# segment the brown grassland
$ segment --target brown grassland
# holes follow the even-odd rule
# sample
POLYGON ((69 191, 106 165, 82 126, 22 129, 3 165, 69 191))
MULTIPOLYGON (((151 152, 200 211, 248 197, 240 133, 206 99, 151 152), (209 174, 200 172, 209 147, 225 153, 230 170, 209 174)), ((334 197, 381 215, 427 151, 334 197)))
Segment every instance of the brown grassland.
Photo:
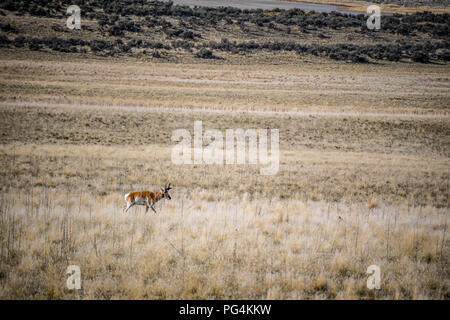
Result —
MULTIPOLYGON (((101 25, 102 18, 87 20, 84 29, 72 34, 61 27, 61 20, 49 10, 48 17, 4 10, 0 54, 0 299, 419 299, 450 299, 450 256, 448 230, 450 167, 450 68, 445 59, 445 39, 440 41, 428 63, 418 63, 405 52, 399 62, 371 58, 364 63, 331 60, 325 55, 282 50, 250 50, 233 53, 226 50, 213 50, 219 57, 199 58, 200 46, 189 51, 176 48, 152 50, 135 46, 128 51, 112 52, 124 44, 114 41, 114 48, 96 51, 95 45, 79 45, 70 53, 63 53, 48 40, 46 46, 32 40, 33 36, 69 38, 74 34, 85 40, 145 39, 175 41, 171 28, 143 24, 141 32, 126 31, 122 36, 110 36, 114 21, 101 25), (192 133, 195 120, 201 120, 205 129, 280 129, 280 161, 277 175, 261 176, 257 165, 176 165, 171 161, 172 131, 182 128, 192 133), (156 190, 170 181, 172 200, 159 201, 156 214, 137 206, 124 213, 124 195, 130 191, 156 190), (68 290, 66 268, 70 265, 81 267, 82 290, 68 290), (368 266, 379 265, 381 272, 381 289, 367 289, 368 266)), ((208 20, 185 18, 174 13, 166 19, 177 28, 196 26, 195 46, 228 36, 233 40, 270 40, 291 39, 313 45, 339 44, 347 39, 352 44, 389 44, 398 40, 424 44, 433 34, 416 31, 410 39, 391 31, 377 34, 354 31, 362 28, 325 29, 293 26, 287 36, 287 25, 272 27, 253 24, 208 20)))
POLYGON ((2 187, 0 227, 1 244, 0 285, 2 298, 123 298, 439 298, 449 298, 449 257, 447 229, 449 168, 448 67, 393 64, 367 68, 321 62, 299 66, 253 65, 246 66, 197 64, 176 65, 105 59, 80 59, 76 57, 36 54, 31 60, 28 54, 18 52, 13 56, 5 49, 1 62, 0 154, 2 187), (256 166, 173 165, 170 156, 172 131, 178 128, 193 130, 194 120, 202 120, 204 128, 280 128, 280 170, 276 176, 260 176, 256 166), (144 208, 133 208, 128 215, 123 214, 123 195, 132 190, 155 188, 169 181, 174 185, 173 200, 157 205, 158 214, 144 214, 144 208), (71 264, 79 265, 82 271, 82 290, 74 292, 65 288, 65 268, 71 264), (366 288, 366 267, 379 264, 382 272, 382 289, 375 291, 366 288))

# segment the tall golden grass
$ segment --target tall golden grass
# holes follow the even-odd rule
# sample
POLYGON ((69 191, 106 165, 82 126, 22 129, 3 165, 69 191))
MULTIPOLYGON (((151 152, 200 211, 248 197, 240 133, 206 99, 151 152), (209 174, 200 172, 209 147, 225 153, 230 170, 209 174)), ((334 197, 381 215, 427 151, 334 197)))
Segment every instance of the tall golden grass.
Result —
POLYGON ((447 209, 384 204, 368 209, 366 203, 333 203, 292 200, 250 199, 244 192, 241 197, 223 201, 211 201, 207 190, 199 194, 184 193, 173 190, 172 201, 161 202, 156 206, 158 214, 144 214, 144 207, 137 207, 124 214, 122 210, 124 204, 123 195, 115 193, 101 197, 83 193, 46 189, 32 189, 27 192, 10 192, 1 194, 0 215, 0 299, 189 299, 193 298, 218 299, 265 299, 449 299, 447 209), (79 291, 66 288, 66 267, 77 264, 81 269, 82 287, 79 291), (369 265, 378 265, 381 270, 381 290, 369 290, 366 285, 368 276, 366 272, 369 265))

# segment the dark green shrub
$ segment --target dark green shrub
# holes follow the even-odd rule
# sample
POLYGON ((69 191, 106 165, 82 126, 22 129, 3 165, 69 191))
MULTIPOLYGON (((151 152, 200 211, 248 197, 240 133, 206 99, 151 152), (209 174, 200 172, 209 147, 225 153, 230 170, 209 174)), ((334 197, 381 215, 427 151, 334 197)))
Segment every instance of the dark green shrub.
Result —
POLYGON ((196 57, 204 59, 217 59, 217 58, 213 53, 213 51, 203 48, 196 53, 196 57))

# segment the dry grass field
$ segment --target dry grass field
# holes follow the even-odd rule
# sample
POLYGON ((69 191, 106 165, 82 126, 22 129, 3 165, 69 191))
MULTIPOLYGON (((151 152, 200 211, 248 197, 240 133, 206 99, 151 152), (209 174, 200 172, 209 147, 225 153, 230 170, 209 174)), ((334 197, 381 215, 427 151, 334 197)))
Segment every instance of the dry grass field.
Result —
POLYGON ((1 62, 0 150, 2 195, 1 200, 1 298, 85 299, 140 298, 160 299, 179 298, 220 298, 445 299, 449 297, 449 256, 447 231, 449 166, 448 67, 418 66, 404 71, 397 65, 374 67, 361 73, 347 65, 317 64, 303 67, 267 66, 138 64, 140 62, 97 59, 58 61, 52 57, 37 56, 32 60, 22 56, 12 57, 6 51, 1 62), (280 128, 280 170, 276 176, 260 176, 257 166, 174 165, 171 161, 171 132, 179 127, 192 131, 194 120, 202 120, 205 128, 280 128), (145 214, 142 206, 123 214, 123 195, 131 190, 154 189, 169 181, 174 185, 173 200, 157 204, 158 214, 145 214), (73 292, 65 287, 65 268, 72 264, 79 265, 82 273, 82 290, 73 292), (382 290, 367 290, 366 268, 373 264, 381 266, 382 290), (371 84, 386 92, 372 109, 367 101, 377 99, 371 84), (390 84, 376 79, 377 71, 390 78, 390 84), (410 91, 423 98, 418 101, 405 93, 410 91))
POLYGON ((428 207, 413 208, 406 205, 388 205, 381 203, 370 209, 365 205, 289 200, 250 199, 246 192, 237 198, 215 201, 215 194, 207 191, 191 194, 173 190, 173 200, 156 206, 157 214, 145 214, 142 207, 123 215, 123 198, 118 192, 102 197, 60 189, 54 190, 31 189, 19 196, 15 193, 2 193, 0 224, 2 228, 1 266, 2 282, 1 298, 62 299, 305 299, 449 299, 447 210, 428 207), (68 290, 65 286, 65 269, 72 264, 79 265, 82 275, 82 290, 68 290), (366 270, 372 264, 381 266, 381 290, 368 290, 366 270))
POLYGON ((298 111, 350 113, 370 113, 448 115, 449 83, 449 66, 439 64, 433 65, 386 63, 379 65, 357 65, 340 62, 332 63, 328 60, 308 58, 304 62, 285 53, 270 57, 259 63, 254 61, 251 65, 238 65, 231 63, 212 64, 206 63, 156 63, 144 59, 126 58, 115 59, 105 58, 88 59, 81 55, 37 53, 18 50, 6 50, 2 52, 0 98, 9 101, 43 102, 51 104, 164 107, 190 109, 209 109, 235 111, 298 111), (285 63, 274 65, 275 58, 285 63))
MULTIPOLYGON (((139 15, 143 30, 112 37, 108 32, 117 24, 108 8, 92 7, 106 16, 92 14, 76 37, 94 42, 78 45, 65 52, 57 44, 73 35, 54 26, 62 22, 52 8, 39 14, 39 7, 24 14, 11 3, 1 8, 0 70, 0 299, 450 299, 450 256, 448 230, 450 169, 450 71, 446 53, 448 45, 440 34, 423 28, 409 37, 387 30, 375 35, 338 24, 349 22, 350 17, 334 16, 338 29, 320 25, 326 16, 303 13, 312 22, 306 27, 293 25, 285 39, 314 46, 349 41, 350 45, 363 44, 358 50, 369 50, 372 39, 377 46, 395 42, 400 46, 385 57, 376 52, 364 63, 352 63, 331 54, 303 53, 287 50, 257 49, 237 52, 214 49, 215 58, 200 57, 201 46, 185 50, 173 46, 175 28, 193 28, 199 35, 188 41, 204 47, 226 35, 233 40, 283 40, 290 22, 287 13, 234 13, 233 21, 215 21, 220 11, 202 17, 186 18, 175 9, 157 22, 139 15), (186 129, 193 135, 194 122, 201 120, 205 129, 279 129, 279 172, 274 176, 259 175, 259 165, 175 165, 171 159, 173 130, 186 129), (132 190, 156 190, 170 181, 172 201, 158 201, 155 213, 137 205, 124 214, 124 195, 132 190), (116 37, 128 43, 147 36, 173 45, 168 49, 144 49, 135 44, 129 51, 114 52, 125 45, 115 41, 116 37), (70 265, 80 266, 82 283, 81 290, 68 290, 66 269, 70 265), (423 43, 428 39, 435 46, 424 64, 410 49, 413 43, 423 43), (381 269, 381 289, 368 290, 366 269, 373 264, 381 269), (115 47, 97 50, 97 39, 111 39, 115 47), (275 28, 263 20, 279 15, 275 28), (396 61, 396 49, 406 50, 396 61), (31 39, 36 35, 54 38, 31 39), (246 17, 255 21, 242 23, 246 17)), ((424 16, 402 24, 419 26, 425 18, 445 29, 440 16, 424 16)), ((350 58, 358 52, 352 49, 344 50, 350 58)))

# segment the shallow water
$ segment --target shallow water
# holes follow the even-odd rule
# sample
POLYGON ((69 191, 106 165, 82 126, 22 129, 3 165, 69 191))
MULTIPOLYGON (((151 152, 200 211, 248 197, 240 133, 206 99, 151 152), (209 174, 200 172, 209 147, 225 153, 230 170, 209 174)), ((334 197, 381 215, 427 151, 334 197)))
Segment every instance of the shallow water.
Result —
POLYGON ((204 6, 211 7, 230 6, 242 9, 272 9, 276 8, 285 9, 290 9, 297 8, 305 10, 310 10, 320 12, 324 12, 341 11, 337 6, 329 5, 314 4, 293 2, 280 1, 274 0, 172 0, 175 4, 179 4, 191 6, 204 6))

